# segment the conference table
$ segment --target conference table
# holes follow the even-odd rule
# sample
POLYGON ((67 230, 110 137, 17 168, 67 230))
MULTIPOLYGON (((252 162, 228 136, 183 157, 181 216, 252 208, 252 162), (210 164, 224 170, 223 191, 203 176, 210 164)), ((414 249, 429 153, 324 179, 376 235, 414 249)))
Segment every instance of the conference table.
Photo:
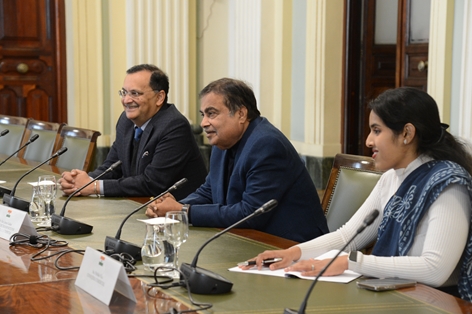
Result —
MULTIPOLYGON (((144 271, 142 264, 138 261, 136 270, 128 277, 137 301, 134 302, 115 292, 108 306, 76 286, 77 270, 59 270, 54 257, 32 262, 31 258, 39 249, 21 245, 10 246, 8 241, 0 238, 0 313, 165 313, 174 310, 199 309, 191 303, 187 290, 182 287, 164 289, 148 286, 155 280, 148 276, 153 273, 144 271)), ((212 308, 199 312, 206 313, 282 313, 285 308, 298 309, 313 281, 308 280, 267 276, 227 271, 238 263, 255 256, 264 250, 291 247, 295 242, 253 230, 243 229, 234 229, 208 244, 199 255, 198 266, 221 275, 234 284, 230 293, 215 295, 191 295, 196 302, 213 304, 212 308)), ((375 292, 357 288, 355 280, 348 283, 318 282, 308 300, 306 312, 335 313, 472 313, 472 304, 422 284, 412 287, 391 291, 375 292)), ((90 247, 97 250, 103 250, 106 236, 114 237, 125 216, 150 198, 73 197, 67 204, 65 216, 94 226, 91 234, 77 235, 64 235, 49 231, 40 231, 53 239, 68 241, 68 247, 81 250, 90 247)), ((179 262, 191 262, 199 248, 222 229, 190 227, 188 241, 182 245, 179 254, 179 262)), ((143 207, 124 224, 121 239, 141 246, 146 232, 145 224, 137 219, 146 219, 143 207)), ((32 165, 14 158, 0 167, 0 180, 6 181, 0 185, 11 189, 22 175, 31 169, 32 165)), ((32 189, 30 182, 35 182, 39 175, 55 172, 58 178, 61 170, 42 166, 26 176, 18 183, 15 195, 26 200, 31 197, 32 189)), ((63 256, 57 263, 61 266, 80 266, 83 255, 71 253, 63 256)), ((56 212, 60 210, 67 198, 59 195, 55 203, 56 212)), ((47 256, 65 248, 57 247, 44 252, 41 256, 47 256)))

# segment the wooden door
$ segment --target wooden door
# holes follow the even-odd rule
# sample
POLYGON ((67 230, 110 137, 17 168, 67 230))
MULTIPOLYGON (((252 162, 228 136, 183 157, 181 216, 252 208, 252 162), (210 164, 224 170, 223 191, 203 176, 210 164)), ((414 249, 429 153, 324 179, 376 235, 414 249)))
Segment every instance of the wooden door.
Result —
POLYGON ((0 0, 0 114, 20 116, 53 122, 67 122, 66 85, 65 27, 64 0, 0 0))
POLYGON ((363 1, 353 0, 346 0, 346 7, 346 31, 347 37, 346 45, 345 90, 343 136, 343 152, 349 154, 370 156, 371 150, 366 147, 365 142, 369 129, 368 123, 369 117, 368 102, 387 89, 395 87, 396 51, 396 35, 392 43, 377 43, 375 33, 376 0, 367 0, 363 1))
POLYGON ((343 153, 369 156, 372 150, 364 145, 370 130, 368 123, 369 114, 368 103, 387 89, 403 86, 411 86, 426 90, 427 82, 427 67, 428 45, 427 40, 420 41, 411 39, 411 10, 413 1, 416 9, 427 6, 423 11, 426 15, 429 23, 429 0, 366 0, 362 1, 354 0, 346 0, 346 62, 345 67, 343 134, 343 153), (377 6, 380 1, 385 5, 392 7, 392 18, 397 21, 393 27, 394 36, 393 42, 378 40, 376 33, 376 28, 383 20, 377 21, 377 6))
POLYGON ((399 13, 398 26, 396 81, 396 86, 409 86, 418 88, 427 91, 427 72, 428 58, 429 36, 429 17, 431 5, 430 0, 401 0, 399 3, 398 15, 399 13))

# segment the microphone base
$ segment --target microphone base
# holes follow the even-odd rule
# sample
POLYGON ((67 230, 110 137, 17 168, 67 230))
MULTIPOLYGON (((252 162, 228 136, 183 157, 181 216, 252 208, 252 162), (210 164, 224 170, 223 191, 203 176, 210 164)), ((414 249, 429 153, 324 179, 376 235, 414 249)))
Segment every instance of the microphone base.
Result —
POLYGON ((66 217, 55 214, 51 215, 51 229, 55 232, 61 234, 69 235, 88 234, 92 232, 93 226, 83 223, 77 221, 66 217))
POLYGON ((286 308, 283 313, 286 314, 298 314, 299 312, 297 310, 286 308))
POLYGON ((197 267, 193 267, 187 263, 183 263, 180 268, 180 269, 185 276, 183 279, 187 278, 189 284, 190 292, 197 294, 221 294, 230 292, 234 284, 223 277, 217 274, 207 270, 197 267))
POLYGON ((7 195, 11 194, 11 190, 7 188, 0 186, 0 197, 2 197, 7 194, 9 194, 7 195))
POLYGON ((26 212, 30 212, 29 211, 30 202, 26 201, 15 196, 13 196, 9 194, 4 194, 3 197, 3 204, 10 207, 21 210, 26 212))
POLYGON ((136 245, 129 242, 118 239, 108 236, 106 236, 105 245, 105 251, 107 252, 109 251, 115 253, 127 253, 131 255, 136 261, 140 261, 142 260, 141 253, 141 248, 136 245))

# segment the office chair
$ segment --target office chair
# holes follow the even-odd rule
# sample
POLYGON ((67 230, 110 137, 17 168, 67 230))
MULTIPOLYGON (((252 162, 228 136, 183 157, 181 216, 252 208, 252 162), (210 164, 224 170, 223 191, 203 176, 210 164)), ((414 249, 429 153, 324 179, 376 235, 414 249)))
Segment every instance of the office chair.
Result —
POLYGON ((330 232, 334 231, 346 223, 363 203, 374 187, 381 176, 382 172, 376 170, 374 164, 374 160, 369 157, 345 154, 337 154, 335 157, 324 195, 321 204, 325 214, 330 232))
POLYGON ((23 139, 26 127, 26 125, 30 119, 29 118, 12 116, 4 115, 0 115, 0 132, 8 128, 9 133, 4 136, 0 139, 0 153, 9 156, 19 149, 23 139))
POLYGON ((59 123, 42 121, 30 119, 26 125, 25 132, 22 141, 22 145, 26 143, 33 134, 38 134, 39 138, 34 142, 29 145, 23 150, 18 153, 18 157, 22 158, 28 161, 33 161, 42 162, 46 160, 55 152, 54 149, 59 136, 59 132, 66 123, 59 123))
POLYGON ((80 169, 89 172, 96 148, 96 139, 102 134, 97 131, 86 129, 69 126, 64 126, 61 131, 55 151, 63 147, 67 147, 69 151, 55 159, 51 160, 50 164, 59 168, 67 170, 76 169, 80 169))

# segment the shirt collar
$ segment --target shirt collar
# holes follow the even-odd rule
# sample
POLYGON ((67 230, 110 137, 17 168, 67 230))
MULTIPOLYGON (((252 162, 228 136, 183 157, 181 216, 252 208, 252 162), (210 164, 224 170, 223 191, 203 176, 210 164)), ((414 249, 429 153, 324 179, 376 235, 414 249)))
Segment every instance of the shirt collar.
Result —
MULTIPOLYGON (((144 131, 146 127, 149 123, 151 119, 150 119, 146 121, 140 128, 144 131)), ((133 127, 137 128, 137 125, 136 125, 133 127)))

